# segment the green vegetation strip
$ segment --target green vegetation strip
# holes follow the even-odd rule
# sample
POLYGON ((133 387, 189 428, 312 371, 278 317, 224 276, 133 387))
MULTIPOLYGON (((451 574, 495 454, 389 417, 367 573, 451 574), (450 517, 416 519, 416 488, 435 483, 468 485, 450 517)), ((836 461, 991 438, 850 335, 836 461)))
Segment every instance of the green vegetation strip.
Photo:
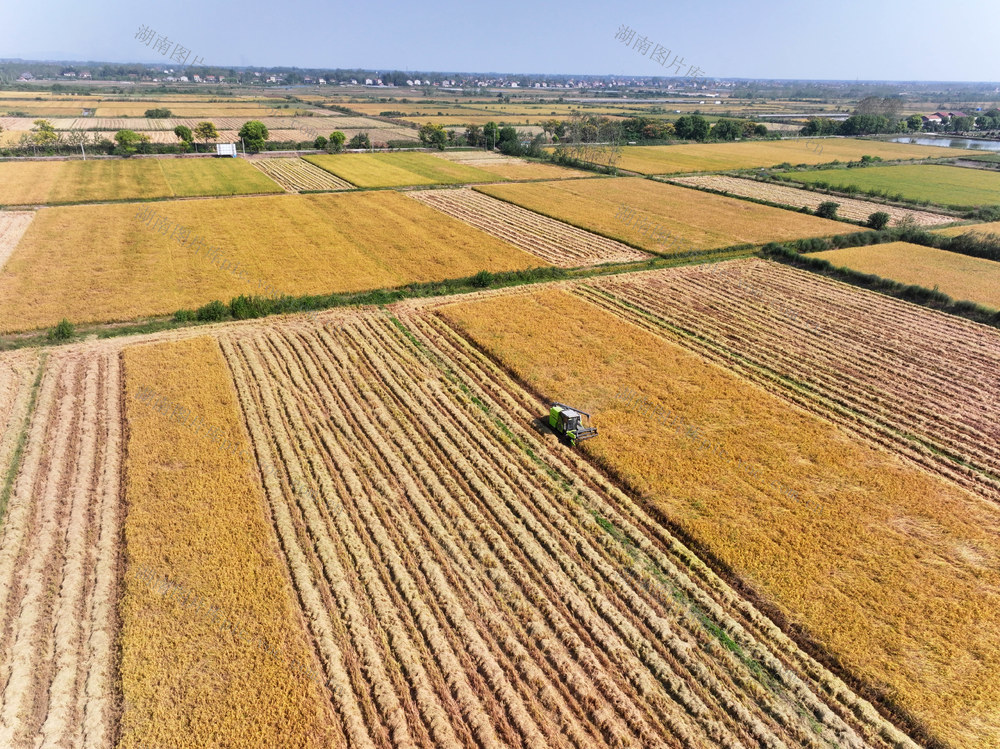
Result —
POLYGON ((0 494, 0 527, 2 527, 6 511, 17 475, 20 469, 32 417, 34 412, 47 355, 42 353, 38 361, 38 372, 34 381, 28 406, 12 458, 0 494))

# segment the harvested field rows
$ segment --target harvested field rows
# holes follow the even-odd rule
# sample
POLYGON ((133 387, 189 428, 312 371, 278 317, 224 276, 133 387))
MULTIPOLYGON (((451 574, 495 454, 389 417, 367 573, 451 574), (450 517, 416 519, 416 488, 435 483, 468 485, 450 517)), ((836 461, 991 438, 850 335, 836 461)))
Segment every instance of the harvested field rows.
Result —
MULTIPOLYGON (((832 662, 866 694, 876 697, 919 738, 963 749, 996 747, 1000 741, 1000 724, 993 719, 1000 694, 1000 567, 1000 507, 905 461, 891 451, 857 439, 854 434, 766 392, 735 373, 677 345, 676 325, 633 314, 638 327, 599 307, 608 299, 592 294, 596 306, 555 287, 442 306, 439 312, 535 392, 591 411, 601 435, 579 448, 627 484, 659 518, 712 558, 816 653, 832 662), (640 392, 648 407, 621 394, 623 387, 640 392), (523 334, 523 319, 545 333, 523 334)), ((711 320, 731 301, 735 313, 755 311, 753 302, 725 293, 674 293, 670 278, 706 278, 690 268, 614 276, 612 285, 647 305, 659 297, 711 320)), ((771 355, 802 349, 803 331, 793 331, 771 355)), ((755 343, 775 326, 766 317, 742 335, 755 343)), ((858 305, 867 314, 875 303, 858 305)))
POLYGON ((923 211, 903 209, 874 202, 826 195, 811 191, 748 179, 717 175, 678 177, 669 180, 674 183, 693 185, 733 195, 752 198, 797 207, 807 207, 814 210, 822 203, 831 200, 839 204, 838 217, 865 222, 872 212, 883 211, 891 216, 890 225, 895 225, 910 217, 918 226, 931 226, 953 222, 956 218, 923 211))
POLYGON ((250 161, 254 166, 290 192, 295 192, 305 190, 331 190, 354 189, 353 185, 346 181, 299 158, 263 158, 250 161))
POLYGON ((433 318, 413 315, 409 334, 383 313, 353 313, 323 329, 293 323, 236 329, 220 337, 252 435, 283 552, 332 688, 332 697, 347 743, 359 746, 546 746, 639 745, 669 747, 750 746, 913 746, 837 680, 803 655, 767 621, 692 558, 689 552, 577 456, 524 427, 540 407, 455 333, 433 318), (440 356, 455 363, 459 373, 443 371, 434 363, 440 356), (514 413, 502 427, 491 414, 514 413))
POLYGON ((64 746, 110 748, 113 744, 118 707, 114 699, 120 525, 123 511, 118 499, 122 441, 119 399, 120 387, 119 363, 115 354, 63 350, 49 355, 31 422, 21 467, 0 536, 0 746, 11 747, 64 746))
MULTIPOLYGON (((991 499, 1000 501, 1000 381, 1000 333, 987 327, 762 260, 734 261, 712 269, 696 268, 643 275, 641 284, 630 278, 612 278, 593 284, 599 292, 613 294, 683 333, 679 341, 718 360, 810 410, 818 410, 830 418, 991 499), (799 316, 797 321, 779 311, 778 300, 784 309, 793 308, 799 316), (807 332, 816 325, 820 334, 807 332)), ((606 300, 620 314, 626 314, 626 307, 606 300)))
POLYGON ((2 270, 7 260, 13 252, 35 215, 35 211, 0 211, 0 270, 2 270))
POLYGON ((512 244, 557 266, 570 267, 647 259, 650 255, 619 242, 589 232, 466 188, 449 190, 411 190, 407 195, 512 244))

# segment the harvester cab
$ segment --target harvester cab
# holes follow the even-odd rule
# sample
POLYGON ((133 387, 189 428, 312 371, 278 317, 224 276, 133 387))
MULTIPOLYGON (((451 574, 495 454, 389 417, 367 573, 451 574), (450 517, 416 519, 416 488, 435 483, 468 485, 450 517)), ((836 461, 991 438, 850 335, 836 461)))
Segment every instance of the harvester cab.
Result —
POLYGON ((590 414, 559 403, 553 403, 550 408, 549 417, 549 425, 556 433, 567 438, 574 447, 577 442, 597 436, 598 430, 584 424, 582 417, 590 418, 590 414))

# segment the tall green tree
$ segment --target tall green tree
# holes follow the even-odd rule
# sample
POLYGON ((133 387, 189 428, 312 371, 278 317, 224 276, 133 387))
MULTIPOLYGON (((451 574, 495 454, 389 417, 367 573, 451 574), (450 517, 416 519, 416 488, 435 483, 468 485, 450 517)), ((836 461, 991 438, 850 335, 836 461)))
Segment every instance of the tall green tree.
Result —
POLYGON ((478 125, 472 124, 466 127, 465 136, 467 145, 474 147, 481 147, 485 145, 484 137, 481 129, 478 125))
POLYGON ((115 134, 114 139, 120 152, 124 155, 128 156, 133 155, 143 144, 151 142, 149 136, 127 129, 122 129, 115 134))
POLYGON ((177 125, 173 130, 173 132, 180 142, 181 146, 184 151, 190 150, 194 141, 194 136, 191 129, 184 125, 177 125))
POLYGON ((359 133, 353 136, 347 146, 352 149, 364 149, 371 148, 371 142, 367 133, 359 133))
POLYGON ((48 120, 42 119, 36 119, 34 122, 33 133, 32 137, 35 144, 43 148, 57 142, 59 137, 52 124, 48 120))
POLYGON ((919 114, 913 114, 908 117, 906 121, 908 129, 914 131, 918 131, 922 129, 923 123, 922 116, 919 114))
POLYGON ((198 122, 194 130, 194 134, 199 138, 205 141, 206 145, 211 140, 216 140, 219 136, 218 131, 213 123, 208 121, 198 122))
POLYGON ((252 120, 245 123, 238 132, 239 137, 243 140, 244 146, 252 152, 255 153, 263 150, 268 139, 269 135, 268 129, 260 120, 252 120))
POLYGON ((329 137, 327 146, 331 153, 339 153, 344 150, 344 146, 346 139, 346 135, 340 131, 333 131, 329 137))
POLYGON ((447 134, 442 125, 431 123, 423 124, 419 129, 419 137, 421 142, 425 145, 438 148, 440 150, 444 150, 447 139, 447 134))

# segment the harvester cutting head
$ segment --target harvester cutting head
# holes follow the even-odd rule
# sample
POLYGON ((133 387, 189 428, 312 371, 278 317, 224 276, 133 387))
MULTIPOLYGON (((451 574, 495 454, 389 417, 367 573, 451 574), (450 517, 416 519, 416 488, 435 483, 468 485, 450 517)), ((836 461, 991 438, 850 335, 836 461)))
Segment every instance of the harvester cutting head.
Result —
POLYGON ((556 433, 569 439, 570 443, 575 446, 577 442, 597 436, 598 430, 584 424, 582 417, 586 417, 589 423, 590 414, 559 403, 553 403, 550 408, 549 419, 550 426, 556 433))

